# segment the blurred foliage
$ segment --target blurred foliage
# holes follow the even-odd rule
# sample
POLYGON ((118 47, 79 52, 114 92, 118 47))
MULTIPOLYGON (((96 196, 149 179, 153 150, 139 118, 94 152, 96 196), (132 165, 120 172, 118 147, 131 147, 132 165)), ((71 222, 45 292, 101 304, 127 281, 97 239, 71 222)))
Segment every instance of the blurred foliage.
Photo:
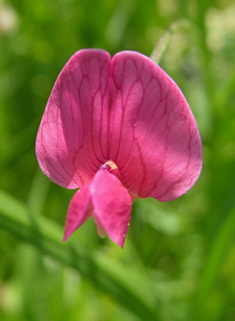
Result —
POLYGON ((235 5, 232 0, 148 0, 105 0, 101 1, 81 0, 0 0, 0 189, 4 192, 0 198, 0 319, 4 321, 36 320, 82 320, 86 321, 131 320, 148 320, 141 315, 152 308, 157 321, 179 320, 233 321, 235 317, 235 97, 235 5), (35 156, 34 147, 37 130, 49 95, 57 76, 66 62, 74 52, 82 48, 104 48, 113 54, 121 50, 137 50, 149 56, 160 39, 169 28, 173 31, 169 44, 160 62, 161 67, 176 81, 185 95, 197 120, 203 143, 204 166, 201 176, 193 188, 183 197, 168 203, 161 203, 153 199, 138 200, 133 204, 132 221, 124 250, 120 249, 108 239, 101 239, 97 236, 94 223, 90 220, 73 235, 67 243, 80 248, 74 255, 78 263, 73 263, 71 257, 65 259, 69 247, 56 240, 59 252, 47 248, 50 232, 45 232, 45 244, 31 232, 26 219, 27 211, 33 221, 45 219, 53 231, 59 224, 62 240, 62 231, 68 204, 74 192, 62 188, 52 183, 40 172, 35 156), (88 272, 85 258, 88 254, 95 266, 88 272), (135 303, 142 299, 138 307, 135 303), (79 253, 81 245, 85 248, 79 253))

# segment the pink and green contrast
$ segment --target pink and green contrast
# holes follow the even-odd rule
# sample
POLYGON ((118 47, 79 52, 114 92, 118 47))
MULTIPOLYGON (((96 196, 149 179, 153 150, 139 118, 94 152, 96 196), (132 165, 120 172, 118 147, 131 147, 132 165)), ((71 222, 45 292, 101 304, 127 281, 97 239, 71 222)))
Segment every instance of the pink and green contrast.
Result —
POLYGON ((201 141, 196 122, 185 98, 175 82, 157 65, 149 58, 137 52, 129 51, 118 52, 112 59, 107 51, 96 49, 85 49, 79 51, 72 56, 63 69, 57 79, 49 99, 38 131, 36 143, 36 153, 39 164, 44 174, 57 184, 68 189, 80 188, 75 192, 69 206, 65 226, 64 241, 92 215, 100 235, 108 235, 114 242, 123 247, 130 222, 132 204, 136 197, 144 198, 152 197, 160 201, 171 201, 185 193, 192 187, 201 172, 202 162, 202 150, 201 141))

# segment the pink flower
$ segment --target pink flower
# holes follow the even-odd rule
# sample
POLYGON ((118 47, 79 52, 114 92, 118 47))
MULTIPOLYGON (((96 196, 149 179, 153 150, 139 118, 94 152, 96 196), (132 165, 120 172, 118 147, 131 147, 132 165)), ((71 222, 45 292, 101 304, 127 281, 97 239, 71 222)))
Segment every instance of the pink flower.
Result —
POLYGON ((131 216, 132 203, 136 197, 144 198, 153 197, 160 201, 170 201, 180 196, 189 190, 198 178, 202 165, 202 156, 201 141, 194 117, 181 91, 170 77, 157 65, 147 57, 137 52, 125 51, 118 53, 111 59, 109 53, 103 50, 84 49, 74 54, 64 67, 57 79, 46 107, 37 136, 36 145, 37 158, 42 171, 54 182, 68 189, 80 188, 74 195, 69 206, 65 228, 64 241, 93 214, 99 235, 105 233, 115 242, 123 248, 131 216))

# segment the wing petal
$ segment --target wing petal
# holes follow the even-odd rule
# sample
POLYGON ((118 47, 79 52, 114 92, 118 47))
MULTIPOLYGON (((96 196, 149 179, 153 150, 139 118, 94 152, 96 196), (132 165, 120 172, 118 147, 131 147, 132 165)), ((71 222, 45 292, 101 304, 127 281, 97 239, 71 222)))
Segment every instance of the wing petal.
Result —
POLYGON ((64 242, 69 238, 72 233, 87 221, 92 214, 92 208, 90 196, 90 183, 88 183, 85 185, 75 193, 69 205, 68 211, 66 219, 65 230, 64 234, 63 241, 64 242))
POLYGON ((101 225, 107 234, 114 242, 123 247, 126 236, 128 229, 131 216, 131 210, 132 204, 131 197, 129 193, 126 189, 121 183, 117 177, 110 173, 106 170, 100 169, 96 174, 90 185, 90 191, 92 203, 94 210, 94 216, 95 220, 101 225))

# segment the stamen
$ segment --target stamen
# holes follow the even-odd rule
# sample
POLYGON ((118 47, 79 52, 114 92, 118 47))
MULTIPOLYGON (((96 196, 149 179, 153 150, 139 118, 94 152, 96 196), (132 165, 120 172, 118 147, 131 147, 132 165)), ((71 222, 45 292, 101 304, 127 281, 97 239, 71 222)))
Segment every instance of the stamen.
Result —
POLYGON ((113 174, 117 177, 119 178, 120 177, 120 173, 117 166, 113 161, 110 160, 108 161, 102 165, 101 164, 100 169, 105 169, 109 171, 109 172, 113 174))

